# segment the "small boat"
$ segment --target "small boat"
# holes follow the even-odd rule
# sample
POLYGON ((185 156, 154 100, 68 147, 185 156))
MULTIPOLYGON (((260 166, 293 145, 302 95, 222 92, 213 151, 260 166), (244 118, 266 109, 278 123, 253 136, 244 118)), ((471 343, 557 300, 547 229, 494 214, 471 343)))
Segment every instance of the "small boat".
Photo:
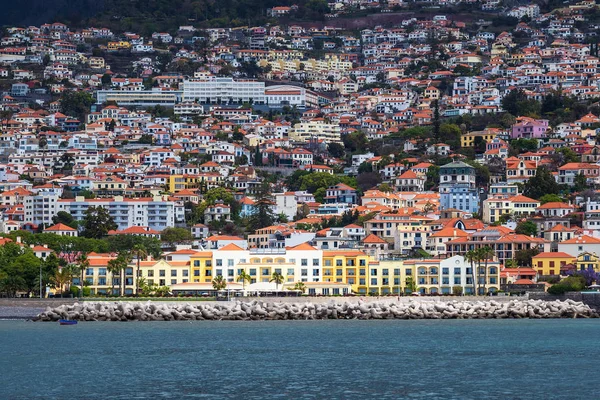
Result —
POLYGON ((62 325, 76 325, 77 323, 77 321, 75 320, 71 320, 61 319, 60 321, 59 319, 59 324, 62 325))

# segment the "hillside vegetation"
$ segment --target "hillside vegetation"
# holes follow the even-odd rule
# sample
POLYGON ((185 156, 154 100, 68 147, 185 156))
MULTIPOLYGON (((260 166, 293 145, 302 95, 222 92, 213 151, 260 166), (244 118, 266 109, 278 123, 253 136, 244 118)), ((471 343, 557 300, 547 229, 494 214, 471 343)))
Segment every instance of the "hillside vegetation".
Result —
POLYGON ((65 23, 74 28, 86 26, 107 27, 116 32, 131 31, 147 34, 158 31, 174 31, 181 25, 193 25, 205 27, 216 27, 252 25, 268 22, 267 10, 273 6, 298 5, 299 9, 296 15, 300 18, 310 20, 321 19, 328 8, 325 0, 76 0, 44 0, 16 1, 0 0, 0 6, 3 11, 0 15, 0 25, 26 25, 57 21, 65 23))

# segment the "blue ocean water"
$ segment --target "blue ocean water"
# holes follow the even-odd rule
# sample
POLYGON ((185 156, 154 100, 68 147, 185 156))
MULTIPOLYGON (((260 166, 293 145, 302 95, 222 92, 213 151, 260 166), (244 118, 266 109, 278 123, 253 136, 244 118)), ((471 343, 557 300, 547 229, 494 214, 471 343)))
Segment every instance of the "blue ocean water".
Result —
POLYGON ((449 320, 415 321, 394 320, 364 321, 268 321, 81 323, 75 326, 19 321, 0 321, 0 399, 184 399, 191 398, 224 399, 580 399, 599 398, 594 383, 598 364, 596 350, 600 332, 600 320, 449 320))

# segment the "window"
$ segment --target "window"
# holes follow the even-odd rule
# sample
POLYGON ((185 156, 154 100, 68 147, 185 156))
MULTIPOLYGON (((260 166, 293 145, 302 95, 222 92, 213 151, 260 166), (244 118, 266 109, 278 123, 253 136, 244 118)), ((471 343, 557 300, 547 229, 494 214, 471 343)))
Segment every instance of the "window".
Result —
POLYGON ((308 260, 306 259, 301 259, 301 266, 307 266, 308 262, 308 260))
POLYGON ((330 259, 326 259, 324 262, 324 265, 327 266, 331 266, 331 261, 330 259))
POLYGON ((212 270, 206 270, 205 275, 205 276, 209 277, 212 276, 212 270))
POLYGON ((376 286, 377 284, 377 278, 371 278, 371 284, 372 286, 376 286))
POLYGON ((454 280, 454 284, 456 285, 460 285, 461 283, 461 278, 459 277, 455 277, 454 280))
POLYGON ((319 259, 313 259, 312 264, 314 266, 319 266, 320 262, 319 264, 319 259))
POLYGON ((216 275, 219 276, 219 275, 221 276, 223 275, 222 270, 223 269, 216 269, 216 275))
POLYGON ((342 276, 343 274, 343 270, 341 269, 336 269, 336 276, 342 276))
POLYGON ((161 277, 165 277, 165 272, 166 274, 165 270, 159 270, 159 276, 161 277))
POLYGON ((234 277, 234 270, 232 269, 228 269, 228 277, 234 277))
POLYGON ((287 268, 287 275, 292 275, 292 277, 295 273, 294 274, 294 270, 293 268, 289 268, 288 270, 287 268))
POLYGON ((234 261, 235 260, 231 259, 226 260, 228 261, 228 267, 233 267, 234 265, 234 261))
POLYGON ((371 275, 376 276, 377 274, 377 269, 371 269, 371 275))
POLYGON ((364 269, 360 269, 359 271, 359 275, 361 276, 365 276, 366 274, 366 270, 364 269))
MULTIPOLYGON (((199 277, 200 275, 200 270, 194 270, 194 275, 195 277, 199 277)), ((186 270, 185 272, 187 272, 186 270)))
POLYGON ((444 275, 448 275, 449 273, 449 268, 442 268, 442 274, 444 275))
POLYGON ((256 270, 255 268, 251 268, 250 270, 249 268, 249 275, 254 276, 256 276, 256 270))
POLYGON ((177 270, 171 270, 171 277, 177 277, 177 270))
POLYGON ((400 269, 394 269, 394 275, 400 275, 400 269))
POLYGON ((319 276, 319 269, 313 269, 313 276, 319 276))
POLYGON ((360 278, 359 280, 359 284, 361 285, 365 285, 366 283, 366 282, 365 278, 360 278))
POLYGON ((200 265, 200 261, 198 260, 194 260, 193 265, 195 267, 199 267, 200 265))
POLYGON ((337 261, 336 259, 336 266, 343 266, 343 261, 338 259, 337 261))
POLYGON ((366 266, 366 261, 365 259, 361 259, 359 262, 359 266, 366 266))
POLYGON ((405 271, 406 275, 408 276, 412 276, 412 270, 407 268, 405 271))
POLYGON ((461 273, 461 269, 459 268, 454 268, 454 274, 456 275, 460 275, 461 273))
POLYGON ((389 275, 389 270, 387 269, 383 269, 382 271, 382 275, 385 276, 389 275))
POLYGON ((262 271, 262 275, 270 275, 269 270, 268 268, 263 268, 262 271))
POLYGON ((301 276, 306 276, 308 275, 307 270, 308 269, 301 269, 301 276))
POLYGON ((217 259, 216 262, 216 266, 220 266, 218 267, 222 266, 222 259, 217 259))

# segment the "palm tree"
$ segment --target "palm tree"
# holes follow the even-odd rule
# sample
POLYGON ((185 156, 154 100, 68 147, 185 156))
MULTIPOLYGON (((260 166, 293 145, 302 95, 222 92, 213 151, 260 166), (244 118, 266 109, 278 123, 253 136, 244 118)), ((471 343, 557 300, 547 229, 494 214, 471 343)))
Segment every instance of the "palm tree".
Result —
POLYGON ((481 262, 482 262, 484 258, 483 253, 483 248, 479 248, 475 250, 477 266, 477 295, 481 294, 481 286, 482 286, 480 282, 481 268, 481 262))
POLYGON ((141 244, 135 244, 132 249, 132 253, 136 255, 137 263, 136 277, 135 284, 135 296, 139 296, 140 289, 139 286, 140 286, 138 282, 141 277, 140 274, 140 266, 141 258, 145 258, 148 254, 145 246, 141 244))
POLYGON ((278 291, 278 286, 284 282, 284 278, 282 274, 278 272, 273 272, 271 279, 270 278, 269 282, 275 282, 276 284, 276 288, 278 291))
POLYGON ((227 283, 225 279, 224 279, 222 275, 217 275, 213 280, 212 282, 213 288, 217 291, 225 289, 227 287, 227 283))
POLYGON ((305 293, 306 287, 306 285, 302 282, 296 282, 294 286, 294 290, 298 290, 302 292, 303 293, 305 293))
POLYGON ((51 277, 50 282, 52 286, 59 292, 63 295, 64 288, 69 282, 71 278, 70 271, 66 268, 62 268, 57 270, 55 274, 51 277))
POLYGON ((108 272, 112 273, 111 274, 111 290, 110 294, 113 295, 114 293, 114 275, 120 272, 119 262, 116 258, 108 261, 107 268, 108 272))
POLYGON ((242 281, 243 287, 244 293, 245 291, 245 284, 246 282, 251 283, 252 281, 252 277, 243 270, 242 270, 238 276, 237 278, 237 282, 242 281))
POLYGON ((487 293, 486 286, 487 282, 488 262, 489 259, 494 257, 495 253, 493 249, 489 246, 484 246, 486 247, 481 248, 481 255, 485 262, 484 277, 483 291, 485 295, 487 293))
POLYGON ((85 271, 89 268, 90 264, 87 254, 83 253, 78 257, 77 262, 78 266, 77 268, 79 271, 81 275, 80 285, 81 289, 80 297, 84 297, 83 293, 84 285, 84 275, 85 271))
POLYGON ((120 252, 117 257, 119 267, 120 275, 123 279, 120 279, 121 286, 120 295, 123 296, 125 295, 125 276, 126 276, 125 272, 130 262, 132 261, 131 256, 129 252, 120 252))
POLYGON ((476 295, 477 291, 476 290, 476 283, 474 265, 475 261, 479 258, 475 250, 468 250, 465 255, 465 259, 470 263, 471 267, 472 280, 473 288, 473 295, 476 295))

